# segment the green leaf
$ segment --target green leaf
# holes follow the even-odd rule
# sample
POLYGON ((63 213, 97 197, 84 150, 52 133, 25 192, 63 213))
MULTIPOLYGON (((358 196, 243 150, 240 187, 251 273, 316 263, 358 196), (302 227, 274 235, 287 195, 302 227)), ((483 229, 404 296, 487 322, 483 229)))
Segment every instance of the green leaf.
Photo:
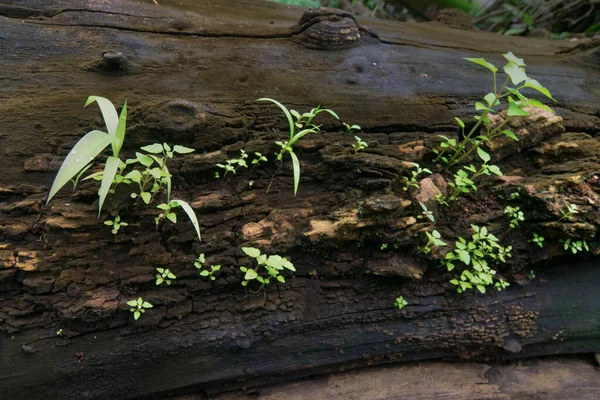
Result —
POLYGON ((244 279, 245 280, 252 280, 257 278, 258 276, 258 274, 252 269, 248 269, 245 274, 244 279))
POLYGON ((507 111, 507 115, 510 116, 527 116, 531 115, 527 111, 522 109, 514 102, 510 102, 509 107, 507 111))
POLYGON ((503 134, 508 137, 516 141, 519 141, 518 137, 510 130, 503 130, 502 133, 503 134))
POLYGON ((200 275, 205 277, 209 275, 209 271, 205 270, 204 270, 200 272, 200 275))
POLYGON ((517 27, 515 28, 511 28, 505 31, 504 34, 504 35, 508 36, 512 36, 519 35, 526 31, 527 29, 527 27, 517 27))
POLYGON ((491 92, 484 96, 484 100, 487 102, 489 107, 492 107, 499 104, 499 102, 496 98, 496 96, 495 94, 491 92), (491 104, 495 101, 493 100, 496 100, 494 104, 491 104))
POLYGON ((491 158, 489 154, 479 147, 477 147, 477 150, 478 156, 485 162, 483 163, 487 163, 491 158))
POLYGON ((269 256, 266 262, 267 265, 278 270, 282 270, 283 268, 283 259, 281 256, 277 255, 273 255, 269 256))
POLYGON ((128 305, 132 307, 136 307, 137 306, 137 302, 134 298, 134 300, 131 300, 126 303, 128 305))
POLYGON ((117 158, 124 141, 126 127, 127 109, 127 101, 125 101, 123 108, 122 108, 112 145, 113 151, 113 156, 117 158))
POLYGON ((173 150, 175 152, 181 154, 186 154, 196 151, 193 149, 178 145, 174 145, 173 150))
POLYGON ((142 305, 142 307, 147 308, 153 308, 153 305, 148 302, 144 301, 142 305))
POLYGON ((279 275, 278 274, 277 279, 278 281, 282 283, 285 283, 285 280, 283 276, 279 275))
POLYGON ((80 139, 69 153, 63 162, 55 178, 48 197, 47 204, 59 190, 83 169, 100 153, 110 144, 112 140, 111 136, 102 131, 94 130, 87 133, 84 137, 80 139))
POLYGON ((96 96, 89 96, 84 106, 84 108, 93 102, 97 102, 102 114, 104 120, 106 125, 108 134, 114 137, 116 133, 119 122, 119 118, 117 114, 116 110, 113 104, 107 99, 102 97, 96 96))
POLYGON ((166 216, 166 218, 170 220, 172 223, 176 223, 177 222, 177 218, 175 213, 167 213, 166 216))
POLYGON ((323 109, 320 111, 326 112, 333 116, 335 118, 339 120, 339 116, 334 111, 330 109, 323 109))
POLYGON ((516 64, 512 62, 510 62, 504 66, 504 70, 510 78, 513 84, 516 85, 528 79, 524 69, 520 67, 516 64))
POLYGON ((243 247, 242 250, 244 253, 253 258, 258 258, 261 254, 260 250, 256 248, 250 247, 243 247))
POLYGON ((154 160, 150 156, 137 152, 136 153, 136 157, 139 162, 143 165, 147 167, 149 167, 153 164, 154 160))
POLYGON ((490 165, 488 168, 490 172, 491 172, 498 176, 502 176, 503 175, 501 171, 498 166, 494 165, 490 165))
MULTIPOLYGON (((464 122, 459 118, 458 117, 454 117, 454 118, 457 122, 461 128, 464 128, 465 126, 464 122)), ((450 139, 442 135, 437 135, 440 136, 448 141, 450 141, 450 139)))
POLYGON ((163 147, 162 145, 158 143, 154 143, 154 144, 142 147, 140 148, 143 150, 149 153, 157 154, 163 152, 163 147))
POLYGON ((476 102, 475 105, 475 109, 478 111, 485 110, 490 111, 494 111, 492 110, 484 105, 484 104, 480 102, 476 102))
POLYGON ((98 215, 99 217, 105 200, 112 185, 113 181, 118 169, 120 162, 118 158, 110 156, 107 160, 105 165, 104 172, 99 193, 99 210, 98 215))
POLYGON ((141 314, 139 310, 136 310, 134 313, 134 319, 137 320, 138 320, 141 314))
POLYGON ((528 101, 528 105, 529 105, 536 108, 544 110, 549 112, 553 112, 553 110, 549 107, 545 105, 539 101, 534 99, 529 99, 528 101))
POLYGON ((294 196, 296 195, 299 183, 300 175, 300 168, 299 161, 297 157, 294 152, 290 151, 289 153, 292 159, 293 168, 294 180, 294 196))
POLYGON ((191 206, 186 202, 182 200, 174 200, 170 203, 175 203, 183 208, 195 229, 199 240, 201 240, 200 229, 198 220, 196 215, 191 206))
POLYGON ((296 270, 293 264, 288 260, 284 258, 283 261, 283 267, 291 271, 295 272, 296 270))
POLYGON ((149 204, 151 200, 151 194, 148 192, 141 192, 140 195, 145 204, 149 204))
POLYGON ((129 179, 134 182, 139 183, 141 182, 142 177, 141 172, 137 170, 134 170, 125 175, 124 179, 129 179))
POLYGON ((261 98, 256 101, 268 101, 273 103, 277 105, 284 113, 287 119, 289 124, 290 134, 290 142, 294 136, 295 131, 294 124, 291 114, 285 106, 279 102, 273 99, 267 98, 261 98))
POLYGON ((494 65, 486 61, 485 59, 481 58, 463 58, 466 60, 485 67, 494 73, 496 73, 498 70, 494 65))
POLYGON ((526 64, 524 63, 524 59, 516 57, 512 52, 508 52, 508 53, 502 55, 510 62, 511 62, 520 67, 524 67, 526 64))

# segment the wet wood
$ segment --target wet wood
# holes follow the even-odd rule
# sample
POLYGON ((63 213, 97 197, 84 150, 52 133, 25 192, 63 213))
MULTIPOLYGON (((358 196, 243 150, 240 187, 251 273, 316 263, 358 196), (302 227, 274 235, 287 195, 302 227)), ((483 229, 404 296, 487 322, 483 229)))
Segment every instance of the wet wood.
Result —
POLYGON ((0 164, 4 166, 0 183, 0 392, 11 398, 134 398, 164 392, 217 391, 340 369, 399 361, 447 357, 507 359, 549 354, 599 351, 598 260, 591 255, 568 258, 557 240, 571 236, 586 238, 596 254, 595 234, 598 224, 598 157, 600 124, 599 43, 513 38, 456 30, 436 24, 400 24, 325 13, 302 20, 303 10, 259 1, 136 1, 4 0, 0 6, 0 164), (515 247, 513 260, 499 272, 513 284, 505 292, 463 296, 452 292, 448 274, 416 253, 419 233, 428 227, 413 217, 419 212, 414 195, 401 190, 401 177, 409 172, 406 161, 428 164, 438 134, 457 135, 453 117, 470 118, 474 101, 490 90, 490 75, 461 58, 482 56, 501 65, 499 54, 509 50, 526 59, 529 72, 555 94, 558 117, 549 126, 526 125, 532 140, 522 147, 497 150, 506 179, 482 186, 481 195, 464 199, 439 217, 439 229, 447 237, 467 234, 469 223, 488 224, 515 247), (196 152, 173 161, 175 195, 193 204, 201 222, 203 241, 198 243, 190 223, 166 224, 157 232, 152 211, 118 195, 111 199, 101 220, 96 218, 95 185, 86 182, 72 197, 67 188, 46 207, 45 197, 62 159, 81 135, 102 125, 97 108, 81 108, 89 94, 107 97, 120 107, 127 98, 130 112, 124 151, 131 155, 139 146, 159 141, 196 148, 196 152), (268 195, 263 194, 278 167, 273 161, 225 180, 215 180, 216 164, 239 154, 239 149, 273 155, 287 125, 276 108, 254 100, 269 96, 301 111, 320 104, 335 109, 344 121, 361 125, 369 148, 357 156, 352 156, 353 135, 345 134, 339 121, 323 118, 323 133, 297 144, 303 172, 298 196, 294 198, 291 163, 285 161, 268 195), (298 272, 283 285, 271 285, 264 294, 252 295, 241 286, 242 245, 290 256, 298 272), (520 187, 528 219, 520 230, 504 232, 501 196, 520 187), (202 251, 211 263, 225 266, 214 283, 199 277, 192 262, 202 251), (155 306, 135 323, 125 302, 141 295, 155 306), (154 286, 155 267, 169 267, 178 277, 171 287, 154 286), (579 205, 581 212, 574 223, 556 222, 565 200, 579 205), (102 223, 105 217, 118 214, 131 225, 114 237, 102 223), (533 231, 545 234, 547 246, 537 250, 527 241, 533 231), (393 300, 401 294, 410 302, 404 310, 393 309, 393 300), (381 251, 382 243, 397 244, 395 251, 381 251), (351 38, 337 35, 350 28, 351 38))

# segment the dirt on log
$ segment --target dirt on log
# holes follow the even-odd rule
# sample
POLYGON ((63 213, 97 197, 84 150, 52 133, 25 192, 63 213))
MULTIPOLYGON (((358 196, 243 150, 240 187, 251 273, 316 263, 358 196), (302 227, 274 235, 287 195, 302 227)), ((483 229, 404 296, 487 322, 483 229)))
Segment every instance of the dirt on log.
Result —
POLYGON ((600 44, 590 39, 577 42, 508 37, 449 28, 438 23, 407 24, 357 19, 346 13, 318 10, 303 14, 303 10, 255 0, 147 1, 4 0, 0 4, 0 229, 0 393, 8 399, 136 398, 156 394, 204 390, 211 392, 340 369, 399 361, 443 358, 508 359, 550 354, 600 351, 600 315, 597 229, 600 224, 600 44), (101 219, 97 218, 97 184, 84 181, 73 195, 66 188, 46 207, 47 192, 64 156, 87 131, 104 128, 97 108, 81 108, 88 95, 106 96, 120 108, 127 98, 129 110, 125 154, 154 142, 184 145, 197 150, 170 162, 175 197, 188 201, 199 216, 203 240, 199 243, 191 223, 155 225, 156 210, 118 193, 108 199, 101 219), (481 57, 502 66, 500 54, 510 51, 525 59, 529 74, 548 87, 558 102, 552 106, 557 113, 515 121, 513 128, 522 140, 515 145, 491 142, 489 149, 505 176, 481 181, 480 189, 443 208, 430 200, 451 176, 431 160, 441 134, 458 138, 454 117, 472 121, 473 104, 491 89, 491 74, 463 57, 481 57), (514 254, 497 272, 512 285, 502 292, 459 295, 448 281, 454 276, 416 250, 433 224, 417 218, 420 201, 425 201, 437 216, 435 228, 448 240, 470 235, 469 224, 487 225, 514 254), (355 156, 350 146, 355 141, 334 118, 321 118, 322 132, 296 143, 302 174, 298 195, 294 198, 292 164, 287 158, 280 171, 272 156, 278 149, 273 141, 285 139, 287 124, 278 108, 255 99, 268 96, 302 112, 320 104, 335 110, 343 121, 363 127, 360 135, 370 146, 355 156), (252 294, 240 285, 243 275, 237 267, 250 261, 240 250, 245 245, 291 258, 298 271, 283 284, 271 284, 263 293, 252 294), (238 155, 241 148, 271 156, 268 164, 216 180, 217 164, 238 155), (437 173, 413 191, 402 191, 402 177, 410 174, 411 162, 417 162, 437 173), (211 265, 223 265, 214 282, 199 276, 192 262, 203 252, 211 265), (509 229, 502 209, 508 204, 518 204, 527 216, 517 229, 509 229), (141 296, 155 306, 135 322, 125 302, 141 296), (586 239, 591 251, 569 257, 560 241, 586 239), (170 268, 178 277, 169 287, 155 286, 155 267, 170 268), (102 222, 118 214, 130 224, 114 236, 102 222), (574 220, 560 219, 567 203, 579 206, 574 220), (546 237, 543 249, 528 242, 534 232, 546 237), (402 294, 409 304, 401 311, 393 307, 394 299, 402 294), (508 202, 512 193, 520 193, 518 203, 508 202), (277 170, 270 193, 264 194, 277 170))

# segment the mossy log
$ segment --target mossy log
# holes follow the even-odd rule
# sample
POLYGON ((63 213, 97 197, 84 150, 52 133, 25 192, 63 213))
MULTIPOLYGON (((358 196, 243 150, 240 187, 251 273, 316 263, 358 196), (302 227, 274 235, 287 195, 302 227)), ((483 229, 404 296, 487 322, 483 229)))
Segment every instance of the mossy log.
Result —
POLYGON ((510 37, 453 29, 436 23, 406 24, 352 18, 350 14, 321 10, 303 14, 303 10, 255 0, 147 1, 4 0, 0 5, 0 162, 3 167, 0 183, 0 391, 4 399, 121 399, 192 390, 216 391, 345 368, 398 361, 442 358, 507 359, 549 354, 600 351, 600 314, 596 231, 599 225, 600 48, 597 41, 572 42, 510 37), (130 155, 141 146, 156 142, 185 145, 197 150, 170 163, 176 197, 189 201, 199 216, 203 238, 199 243, 191 223, 155 225, 156 210, 117 192, 107 203, 101 219, 97 219, 96 184, 85 181, 72 195, 67 187, 46 207, 47 192, 64 156, 85 132, 104 128, 98 110, 81 108, 90 94, 107 97, 120 107, 128 99, 129 115, 124 151, 130 155), (457 138, 454 116, 471 121, 474 103, 491 89, 491 75, 463 57, 483 57, 498 64, 507 50, 526 59, 529 74, 548 87, 556 99, 555 114, 515 122, 513 127, 522 139, 518 144, 492 143, 488 146, 505 176, 482 181, 478 191, 442 208, 430 199, 452 175, 430 162, 440 134, 457 138), (437 217, 436 227, 448 241, 469 234, 469 224, 487 225, 507 245, 513 245, 513 257, 497 271, 512 285, 502 292, 458 295, 448 282, 453 275, 417 251, 423 234, 433 226, 417 218, 420 201, 428 202, 437 217), (362 126, 361 136, 370 146, 355 156, 350 146, 355 140, 336 119, 323 117, 321 133, 297 142, 302 174, 298 195, 294 197, 291 161, 285 159, 281 168, 271 159, 288 126, 275 106, 255 102, 258 97, 272 97, 301 112, 319 104, 335 110, 345 122, 362 126), (291 258, 298 271, 283 284, 272 284, 262 293, 252 294, 240 285, 242 274, 237 268, 250 262, 240 250, 245 245, 291 258), (216 180, 217 166, 243 149, 271 156, 267 164, 216 180), (402 177, 408 175, 412 161, 431 168, 436 175, 421 181, 417 191, 402 191, 402 177), (502 210, 514 191, 527 218, 518 228, 509 230, 502 210), (192 262, 201 253, 223 267, 213 282, 199 276, 192 262), (141 296, 155 306, 135 322, 125 301, 141 296), (591 251, 569 257, 559 240, 585 238, 591 251), (155 286, 155 267, 170 268, 178 277, 169 287, 155 286), (130 225, 114 235, 101 222, 117 214, 130 225), (580 206, 574 221, 559 218, 567 202, 580 206), (543 249, 528 242, 535 231, 546 238, 543 249), (401 294, 409 303, 403 310, 395 309, 392 302, 401 294))

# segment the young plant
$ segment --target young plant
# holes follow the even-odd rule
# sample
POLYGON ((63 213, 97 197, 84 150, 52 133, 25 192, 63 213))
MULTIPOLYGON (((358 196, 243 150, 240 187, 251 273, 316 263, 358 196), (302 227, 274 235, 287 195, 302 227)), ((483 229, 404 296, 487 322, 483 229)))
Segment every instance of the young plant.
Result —
POLYGON ((164 219, 168 219, 173 223, 177 222, 176 214, 171 210, 174 208, 181 207, 184 211, 190 220, 196 231, 199 240, 201 240, 200 229, 198 220, 196 215, 191 206, 186 202, 182 200, 172 200, 169 202, 160 204, 156 207, 161 210, 160 214, 155 219, 157 227, 164 219))
MULTIPOLYGON (((225 177, 230 171, 235 175, 239 168, 248 168, 246 160, 248 156, 244 149, 240 149, 240 157, 226 160, 226 164, 217 164, 217 167, 221 168, 225 170, 223 177, 225 177)), ((253 164, 258 164, 257 159, 253 160, 253 164)), ((266 162, 266 157, 263 157, 265 160, 266 162)), ((259 159, 260 161, 260 156, 259 159)))
POLYGON ((156 285, 158 286, 165 282, 168 284, 166 285, 171 285, 172 280, 176 280, 176 275, 172 273, 169 269, 157 268, 156 267, 157 272, 156 277, 156 285))
POLYGON ((501 170, 495 165, 489 165, 488 163, 491 159, 490 155, 481 148, 477 148, 477 153, 479 157, 483 162, 483 163, 479 169, 475 168, 472 164, 461 169, 454 175, 454 182, 449 182, 448 185, 453 188, 453 192, 449 200, 454 201, 460 194, 478 190, 477 187, 473 181, 480 176, 485 175, 489 176, 492 174, 499 176, 503 176, 501 170), (470 176, 467 170, 473 174, 470 176))
POLYGON ((327 109, 321 109, 320 106, 314 108, 309 112, 301 114, 294 110, 289 110, 282 104, 274 99, 266 98, 261 98, 256 101, 266 101, 271 102, 278 106, 283 112, 289 124, 289 141, 278 141, 274 142, 281 147, 276 159, 280 162, 285 154, 289 154, 292 160, 294 179, 294 195, 296 195, 300 178, 300 165, 297 156, 293 150, 293 145, 300 139, 308 134, 320 132, 320 125, 316 125, 312 123, 313 119, 321 112, 327 112, 335 118, 339 119, 338 115, 333 110, 327 109), (296 128, 300 130, 296 133, 296 128))
POLYGON ((395 299, 394 306, 399 309, 401 309, 405 307, 409 303, 402 297, 404 296, 399 296, 399 297, 395 299))
POLYGON ((271 255, 261 254, 260 249, 249 247, 243 247, 242 249, 244 253, 257 261, 257 269, 247 268, 243 266, 239 268, 245 275, 241 286, 247 286, 250 281, 257 280, 261 285, 257 291, 259 291, 270 283, 271 279, 275 279, 283 284, 286 280, 280 273, 286 269, 293 272, 296 271, 293 264, 288 260, 278 255, 271 255), (266 275, 260 275, 261 267, 265 269, 266 275))
POLYGON ((435 222, 435 218, 432 211, 428 210, 427 206, 423 203, 421 202, 419 203, 423 211, 421 211, 423 212, 416 217, 419 219, 428 218, 431 222, 435 222))
POLYGON ((570 251, 574 254, 581 252, 585 249, 587 251, 589 251, 589 247, 586 241, 584 240, 578 240, 576 241, 569 238, 565 240, 560 239, 562 240, 558 241, 562 244, 563 244, 564 250, 569 251, 570 251))
POLYGON ((359 136, 355 136, 356 143, 354 144, 352 144, 352 149, 353 147, 355 153, 353 154, 358 154, 359 151, 363 150, 368 147, 368 144, 362 140, 359 136))
POLYGON ((251 163, 253 166, 257 165, 261 162, 266 162, 267 160, 267 158, 260 153, 259 152, 255 152, 254 154, 254 158, 251 163))
POLYGON ((119 116, 114 106, 110 101, 102 97, 90 96, 85 103, 84 108, 94 102, 98 103, 106 125, 107 132, 96 130, 90 131, 76 143, 63 162, 54 180, 48 196, 47 204, 65 184, 73 180, 74 183, 78 182, 82 170, 89 168, 89 164, 107 147, 111 145, 113 154, 107 158, 103 172, 103 177, 99 192, 99 217, 104 203, 120 164, 119 153, 124 141, 127 115, 127 104, 126 100, 119 116))
POLYGON ((519 223, 519 221, 523 221, 525 220, 524 215, 522 211, 520 211, 520 207, 516 207, 508 206, 504 209, 504 212, 505 216, 509 219, 509 223, 510 229, 518 227, 519 223))
POLYGON ((203 253, 195 260, 194 265, 200 272, 200 276, 207 277, 209 277, 211 281, 217 280, 216 279, 215 275, 213 274, 221 269, 221 265, 211 265, 210 270, 206 269, 204 269, 205 265, 205 257, 203 253))
POLYGON ((128 224, 120 219, 120 216, 116 216, 112 221, 110 220, 104 221, 104 224, 113 227, 111 231, 113 235, 116 235, 121 227, 129 226, 128 225, 128 224))
POLYGON ((533 238, 528 242, 532 242, 536 244, 540 247, 543 248, 543 245, 544 237, 541 236, 536 233, 533 233, 533 238))
MULTIPOLYGON (((490 267, 489 263, 506 262, 506 258, 511 257, 512 246, 503 247, 499 243, 499 239, 494 235, 488 232, 486 227, 481 227, 474 225, 470 225, 474 232, 470 241, 465 240, 461 236, 455 244, 455 250, 449 252, 441 262, 449 271, 453 270, 458 262, 464 265, 460 277, 451 280, 450 283, 456 286, 459 293, 475 288, 482 293, 486 293, 486 286, 493 285, 496 271, 490 267)), ((500 289, 509 285, 505 282, 495 286, 500 289)), ((499 279, 498 282, 504 282, 499 279)))
POLYGON ((432 174, 431 170, 425 168, 421 168, 419 164, 411 162, 411 164, 414 169, 411 173, 411 177, 402 177, 405 182, 405 186, 402 190, 407 191, 411 187, 419 188, 419 185, 417 181, 417 178, 424 173, 428 174, 432 174))
POLYGON ((357 131, 362 129, 361 128, 360 126, 355 124, 351 125, 344 122, 343 123, 347 133, 353 133, 353 131, 357 131))
POLYGON ((439 194, 435 196, 435 200, 436 200, 438 204, 447 206, 448 208, 449 206, 449 205, 445 198, 443 194, 439 194))
POLYGON ((571 221, 573 220, 573 215, 579 213, 577 205, 569 203, 567 203, 567 210, 562 210, 560 211, 562 216, 560 217, 558 221, 560 221, 564 219, 571 221))
POLYGON ((527 76, 523 59, 517 57, 511 52, 502 55, 509 62, 502 68, 507 75, 504 82, 498 88, 497 76, 498 68, 482 58, 464 58, 468 61, 484 67, 491 71, 493 76, 493 90, 485 95, 482 102, 475 102, 475 109, 479 114, 474 117, 476 122, 469 132, 465 132, 465 124, 460 118, 455 118, 461 129, 462 140, 458 141, 442 136, 441 150, 436 150, 437 157, 434 162, 441 160, 449 166, 458 164, 465 160, 485 142, 501 136, 505 136, 517 141, 517 136, 510 130, 503 128, 515 117, 521 117, 530 115, 525 107, 533 107, 552 112, 549 107, 537 100, 526 97, 519 91, 526 88, 534 89, 554 101, 549 91, 537 81, 527 76), (496 112, 502 104, 508 105, 506 119, 496 126, 492 126, 489 115, 496 112), (510 81, 515 87, 508 86, 510 81))
POLYGON ((425 232, 428 241, 424 246, 420 248, 420 251, 424 253, 424 254, 428 254, 432 251, 432 247, 437 246, 441 247, 446 246, 447 246, 447 243, 442 240, 441 239, 441 235, 437 230, 433 230, 430 234, 430 232, 425 232))
POLYGON ((148 302, 143 300, 141 296, 136 300, 131 300, 126 303, 126 304, 130 306, 130 312, 132 312, 135 320, 138 320, 141 315, 141 314, 145 313, 146 309, 152 308, 153 306, 152 304, 148 302))

